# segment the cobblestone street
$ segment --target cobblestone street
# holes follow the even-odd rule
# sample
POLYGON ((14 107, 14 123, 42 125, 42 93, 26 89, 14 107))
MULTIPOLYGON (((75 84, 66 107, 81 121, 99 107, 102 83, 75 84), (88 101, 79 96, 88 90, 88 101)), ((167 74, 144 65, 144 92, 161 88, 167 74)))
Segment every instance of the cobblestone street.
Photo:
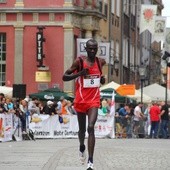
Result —
MULTIPOLYGON (((0 169, 5 170, 11 170, 15 169, 20 170, 81 170, 86 170, 86 165, 80 165, 78 157, 78 139, 45 139, 41 140, 32 141, 12 142, 0 143, 0 169)), ((94 158, 94 162, 95 170, 133 170, 139 169, 162 170, 168 170, 170 166, 170 160, 169 162, 170 154, 169 139, 165 140, 157 139, 96 139, 96 146, 94 158)))

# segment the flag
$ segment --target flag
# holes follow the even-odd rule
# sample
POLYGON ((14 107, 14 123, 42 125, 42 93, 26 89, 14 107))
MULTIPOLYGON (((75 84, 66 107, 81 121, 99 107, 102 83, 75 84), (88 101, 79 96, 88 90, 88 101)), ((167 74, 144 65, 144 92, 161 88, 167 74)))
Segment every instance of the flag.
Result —
POLYGON ((86 45, 86 42, 90 39, 88 38, 89 39, 84 39, 78 38, 77 41, 77 57, 82 56, 87 56, 87 53, 85 49, 86 45))
POLYGON ((140 22, 140 33, 145 32, 143 31, 148 30, 152 35, 154 32, 155 22, 155 18, 157 11, 157 5, 143 5, 142 3, 141 7, 140 22))
POLYGON ((115 94, 114 89, 112 95, 111 107, 110 112, 110 116, 113 116, 113 127, 110 133, 110 137, 113 138, 115 138, 115 127, 114 129, 115 125, 115 94))
POLYGON ((170 28, 166 28, 165 40, 164 44, 165 48, 165 52, 166 51, 170 53, 170 28))
POLYGON ((157 16, 155 17, 155 21, 154 34, 152 36, 152 42, 157 41, 157 42, 162 41, 164 41, 165 37, 166 29, 166 21, 167 17, 157 16))
POLYGON ((115 93, 113 89, 112 98, 111 104, 110 115, 116 116, 115 115, 115 93))
POLYGON ((109 63, 110 49, 110 43, 108 42, 99 42, 98 44, 99 48, 98 46, 98 51, 97 56, 100 58, 105 59, 106 63, 109 63))

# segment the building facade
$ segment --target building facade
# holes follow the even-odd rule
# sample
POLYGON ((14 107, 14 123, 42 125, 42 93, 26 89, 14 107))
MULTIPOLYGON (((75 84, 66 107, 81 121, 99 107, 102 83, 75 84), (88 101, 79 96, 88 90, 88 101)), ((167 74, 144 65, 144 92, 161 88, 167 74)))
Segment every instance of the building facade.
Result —
POLYGON ((52 0, 46 1, 36 0, 13 0, 9 1, 3 0, 0 3, 0 45, 1 49, 0 72, 1 75, 0 80, 0 85, 13 86, 13 84, 26 84, 26 91, 27 95, 47 88, 58 86, 65 91, 74 91, 74 86, 73 82, 63 83, 62 76, 64 72, 72 63, 76 56, 76 38, 89 38, 93 37, 98 40, 99 38, 99 21, 103 16, 99 9, 99 2, 95 0, 52 0))
POLYGON ((140 80, 138 68, 143 62, 146 65, 148 72, 145 83, 145 85, 160 81, 160 72, 158 73, 160 62, 160 43, 151 44, 149 31, 139 36, 139 20, 141 4, 154 4, 158 5, 158 16, 163 8, 162 0, 86 0, 50 0, 46 1, 38 0, 1 0, 0 4, 0 85, 13 86, 13 84, 26 84, 26 91, 27 95, 38 91, 57 86, 67 92, 74 92, 74 81, 66 82, 62 82, 62 76, 64 72, 72 63, 76 56, 77 47, 76 42, 76 38, 94 38, 98 41, 106 42, 110 42, 110 51, 109 62, 103 69, 103 73, 106 78, 106 82, 115 81, 121 84, 135 84, 138 89, 140 86, 140 80), (115 68, 117 62, 119 67, 115 68))
POLYGON ((121 30, 122 34, 121 39, 122 43, 120 50, 121 56, 120 60, 122 64, 120 66, 120 82, 122 83, 131 84, 135 84, 137 89, 141 86, 139 71, 139 67, 143 64, 146 68, 146 74, 144 84, 145 86, 154 83, 160 83, 161 76, 160 67, 161 56, 160 52, 161 48, 161 44, 159 43, 153 43, 153 45, 151 41, 152 37, 152 34, 147 30, 143 32, 140 35, 140 19, 141 5, 144 4, 149 4, 156 5, 158 6, 157 15, 161 15, 161 12, 163 8, 163 5, 161 0, 151 1, 153 0, 123 0, 125 1, 120 1, 122 2, 121 13, 121 23, 122 27, 121 30))

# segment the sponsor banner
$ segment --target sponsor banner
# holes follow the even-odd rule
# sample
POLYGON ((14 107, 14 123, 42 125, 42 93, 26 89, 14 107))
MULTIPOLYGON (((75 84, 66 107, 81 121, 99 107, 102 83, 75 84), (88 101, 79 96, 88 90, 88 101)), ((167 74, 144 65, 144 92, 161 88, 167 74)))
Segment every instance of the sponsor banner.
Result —
POLYGON ((106 42, 100 42, 98 43, 99 45, 97 56, 100 58, 104 59, 106 62, 107 63, 109 63, 110 49, 110 43, 106 42))
MULTIPOLYGON (((75 115, 65 115, 61 117, 60 119, 58 115, 51 116, 45 115, 37 115, 36 120, 35 122, 35 119, 32 119, 31 123, 29 123, 29 127, 34 133, 34 137, 37 138, 78 138, 78 125, 77 116, 75 115)), ((111 133, 114 129, 114 117, 109 115, 110 116, 104 116, 98 115, 98 117, 97 121, 95 125, 95 131, 96 137, 102 138, 107 137, 113 137, 109 135, 111 134, 111 133)), ((86 136, 88 135, 86 132, 86 136)))
POLYGON ((151 34, 153 34, 155 29, 154 30, 155 24, 155 18, 157 11, 157 5, 147 5, 142 4, 141 7, 140 22, 140 33, 144 32, 146 30, 150 31, 151 34))
POLYGON ((114 117, 109 115, 104 116, 98 115, 98 117, 97 121, 95 125, 95 135, 97 138, 101 138, 108 137, 112 138, 112 131, 114 131, 114 117))
POLYGON ((160 41, 164 41, 165 37, 166 29, 166 17, 158 16, 155 17, 155 22, 154 33, 152 37, 152 42, 156 41, 159 42, 160 41))
POLYGON ((0 114, 0 141, 3 142, 10 141, 12 140, 13 128, 13 123, 12 114, 10 113, 6 114, 0 114))
MULTIPOLYGON (((100 58, 105 59, 107 63, 109 63, 110 47, 110 43, 108 42, 98 42, 98 51, 96 56, 98 56, 100 58)), ((87 56, 87 53, 85 49, 86 45, 86 42, 90 39, 79 39, 81 38, 77 39, 77 57, 82 56, 87 56)))
POLYGON ((169 52, 170 54, 170 28, 166 28, 165 42, 164 43, 165 47, 165 51, 169 52))
POLYGON ((86 49, 85 50, 86 44, 86 42, 90 39, 88 38, 89 39, 84 39, 78 38, 77 41, 77 57, 82 56, 87 56, 86 49))

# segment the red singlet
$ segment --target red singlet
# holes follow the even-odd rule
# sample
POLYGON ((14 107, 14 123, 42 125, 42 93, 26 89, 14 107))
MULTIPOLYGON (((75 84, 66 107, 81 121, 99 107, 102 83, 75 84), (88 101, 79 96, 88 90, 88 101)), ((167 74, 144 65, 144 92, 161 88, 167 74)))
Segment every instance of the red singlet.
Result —
POLYGON ((89 70, 89 74, 86 76, 81 76, 76 79, 76 93, 74 103, 74 107, 77 112, 86 113, 90 108, 95 107, 100 107, 100 89, 99 91, 100 83, 101 73, 99 69, 99 67, 96 60, 93 66, 89 67, 85 61, 83 61, 83 68, 88 68, 89 70))

